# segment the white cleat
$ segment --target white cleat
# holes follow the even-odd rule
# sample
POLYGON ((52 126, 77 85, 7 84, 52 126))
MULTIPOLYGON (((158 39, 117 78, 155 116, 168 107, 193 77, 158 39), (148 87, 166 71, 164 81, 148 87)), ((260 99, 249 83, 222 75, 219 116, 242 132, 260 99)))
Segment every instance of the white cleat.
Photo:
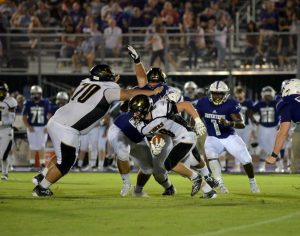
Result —
POLYGON ((260 190, 256 182, 250 182, 250 192, 255 193, 260 193, 260 190))
POLYGON ((120 195, 123 197, 127 196, 132 189, 132 185, 130 184, 123 184, 122 189, 121 187, 120 195))
POLYGON ((225 185, 223 184, 221 184, 219 185, 220 189, 220 193, 225 194, 229 193, 229 191, 225 185))
POLYGON ((5 174, 1 176, 1 180, 6 181, 8 180, 8 176, 9 175, 5 174))

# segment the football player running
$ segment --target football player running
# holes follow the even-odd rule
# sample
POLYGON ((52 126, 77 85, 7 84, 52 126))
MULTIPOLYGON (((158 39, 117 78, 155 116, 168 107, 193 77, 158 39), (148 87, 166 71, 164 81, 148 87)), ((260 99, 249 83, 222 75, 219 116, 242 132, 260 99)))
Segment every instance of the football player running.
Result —
POLYGON ((250 185, 250 191, 254 193, 260 192, 255 179, 254 174, 252 159, 243 140, 236 134, 234 129, 243 129, 245 126, 243 119, 240 113, 241 107, 239 103, 233 99, 229 99, 230 91, 227 85, 222 81, 216 81, 209 86, 209 96, 198 100, 196 107, 200 116, 204 119, 207 129, 208 136, 205 141, 205 152, 208 159, 211 170, 215 178, 219 183, 221 193, 227 193, 229 192, 224 183, 221 172, 221 167, 219 162, 219 158, 222 152, 225 150, 235 158, 239 160, 242 164, 248 176, 250 185))
POLYGON ((54 193, 48 188, 54 183, 67 173, 76 161, 78 149, 80 145, 80 135, 88 133, 108 111, 113 101, 120 100, 127 100, 138 94, 144 94, 148 96, 154 95, 161 92, 162 88, 160 87, 152 91, 146 91, 135 89, 129 90, 125 89, 121 89, 117 83, 119 79, 119 75, 114 74, 109 66, 104 64, 100 64, 93 67, 90 71, 90 77, 83 80, 74 92, 70 100, 67 104, 56 111, 47 124, 47 129, 53 144, 56 156, 56 160, 49 163, 43 172, 44 177, 33 190, 32 196, 50 196, 54 193))
MULTIPOLYGON (((170 118, 173 115, 182 112, 186 112, 193 117, 195 124, 195 128, 197 135, 205 135, 206 129, 193 105, 189 102, 183 102, 175 103, 164 100, 160 100, 153 105, 151 99, 143 95, 138 95, 129 100, 129 111, 133 114, 132 123, 138 130, 143 135, 150 138, 157 134, 161 134, 171 139, 171 142, 165 141, 160 142, 155 145, 151 144, 152 155, 156 156, 161 165, 165 170, 169 171, 173 170, 178 173, 190 178, 193 184, 191 196, 194 196, 200 189, 202 181, 202 176, 196 172, 193 171, 185 165, 181 165, 180 162, 185 161, 189 156, 189 155, 195 147, 196 139, 196 133, 190 130, 186 127, 170 118), (167 147, 164 146, 168 143, 167 147)), ((216 197, 215 191, 211 189, 209 185, 205 183, 206 189, 202 190, 211 198, 216 197)))
POLYGON ((296 173, 299 169, 300 147, 299 145, 300 141, 300 125, 299 127, 300 119, 300 80, 295 78, 288 81, 284 81, 282 88, 282 97, 279 101, 276 108, 279 114, 280 118, 280 126, 276 136, 275 142, 272 153, 271 155, 270 153, 266 159, 266 163, 274 164, 278 158, 281 149, 288 135, 290 129, 293 124, 297 126, 292 136, 293 141, 292 144, 292 152, 291 169, 291 173, 296 173))
POLYGON ((9 167, 8 160, 9 152, 11 151, 13 139, 13 130, 12 125, 15 119, 16 113, 15 113, 17 105, 17 101, 12 97, 8 95, 8 88, 7 84, 2 81, 0 81, 0 154, 2 169, 2 173, 1 180, 8 180, 8 171, 9 167))

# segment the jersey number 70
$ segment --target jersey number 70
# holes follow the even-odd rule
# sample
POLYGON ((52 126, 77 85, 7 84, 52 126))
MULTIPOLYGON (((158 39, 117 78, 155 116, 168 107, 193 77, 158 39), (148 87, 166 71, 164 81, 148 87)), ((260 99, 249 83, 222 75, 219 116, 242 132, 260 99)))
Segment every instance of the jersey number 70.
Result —
POLYGON ((86 101, 94 94, 99 90, 102 88, 99 85, 95 84, 83 83, 82 86, 82 88, 77 91, 79 92, 77 92, 72 96, 71 100, 73 100, 77 97, 78 97, 77 100, 78 102, 83 103, 86 101))

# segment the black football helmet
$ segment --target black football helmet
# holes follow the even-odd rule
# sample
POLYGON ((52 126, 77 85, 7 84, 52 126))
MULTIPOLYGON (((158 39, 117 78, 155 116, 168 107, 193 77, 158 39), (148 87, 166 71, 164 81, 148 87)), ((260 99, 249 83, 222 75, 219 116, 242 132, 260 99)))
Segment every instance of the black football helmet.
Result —
POLYGON ((136 120, 134 121, 139 121, 145 119, 146 115, 152 110, 152 103, 149 97, 145 95, 137 95, 129 100, 128 108, 129 112, 132 112, 133 114, 133 118, 136 120))
POLYGON ((8 91, 8 88, 7 84, 2 81, 0 81, 0 100, 3 101, 7 95, 8 91))
POLYGON ((90 71, 91 76, 91 80, 98 81, 115 81, 116 76, 117 76, 116 74, 112 72, 111 67, 105 64, 98 64, 100 65, 95 65, 90 71))
POLYGON ((152 68, 147 72, 147 76, 148 82, 165 83, 166 83, 166 77, 167 77, 165 73, 159 68, 154 67, 152 68))

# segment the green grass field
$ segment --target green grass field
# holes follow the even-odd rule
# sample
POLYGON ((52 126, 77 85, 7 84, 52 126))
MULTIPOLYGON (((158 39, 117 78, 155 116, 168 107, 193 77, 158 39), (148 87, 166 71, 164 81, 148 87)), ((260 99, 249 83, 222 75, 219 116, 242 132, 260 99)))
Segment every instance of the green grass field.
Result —
MULTIPOLYGON (((227 195, 218 195, 218 199, 201 199, 199 194, 193 197, 189 196, 191 185, 189 181, 177 175, 171 175, 170 177, 177 189, 177 195, 173 197, 161 197, 162 188, 151 179, 144 190, 149 193, 150 198, 135 198, 131 196, 124 198, 119 196, 121 181, 118 174, 80 173, 71 173, 63 178, 60 182, 51 187, 56 197, 48 198, 37 198, 31 197, 32 186, 31 181, 32 173, 11 173, 9 182, 0 182, 0 235, 6 236, 17 235, 85 235, 166 235, 170 236, 177 235, 199 236, 210 235, 262 235, 267 236, 300 235, 300 175, 261 175, 257 177, 262 193, 254 195, 249 193, 249 188, 246 176, 240 175, 225 175, 225 181, 230 191, 227 195)), ((131 177, 135 183, 135 173, 131 177)))

